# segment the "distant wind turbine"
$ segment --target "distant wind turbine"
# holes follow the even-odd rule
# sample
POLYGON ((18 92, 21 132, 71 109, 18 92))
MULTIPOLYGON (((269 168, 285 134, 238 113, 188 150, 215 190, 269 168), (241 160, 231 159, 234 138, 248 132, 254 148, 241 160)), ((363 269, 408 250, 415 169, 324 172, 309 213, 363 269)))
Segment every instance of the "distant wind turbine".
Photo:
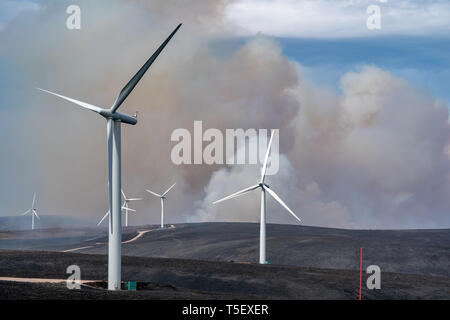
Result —
POLYGON ((37 213, 37 209, 35 207, 36 194, 35 192, 33 196, 32 205, 30 209, 29 209, 25 212, 20 215, 28 215, 26 214, 30 213, 32 218, 31 230, 34 230, 35 226, 35 222, 34 218, 36 217, 39 221, 40 219, 40 218, 37 213))
POLYGON ((124 123, 134 125, 137 123, 137 115, 131 116, 117 111, 122 104, 135 87, 146 72, 181 26, 180 23, 169 36, 146 62, 121 91, 111 108, 105 109, 55 93, 42 89, 38 89, 61 98, 97 113, 104 117, 107 121, 108 166, 109 168, 109 198, 111 215, 109 221, 108 269, 108 290, 120 290, 121 286, 121 240, 122 236, 121 215, 121 129, 121 124, 124 123))
POLYGON ((124 200, 124 204, 123 209, 125 209, 125 225, 127 228, 128 224, 128 211, 136 211, 134 210, 129 210, 129 206, 128 208, 129 203, 133 201, 138 201, 143 199, 139 198, 127 198, 123 190, 123 189, 121 190, 124 200))
POLYGON ((177 184, 175 183, 170 187, 161 195, 150 190, 146 189, 146 191, 161 199, 161 228, 164 228, 164 202, 166 199, 166 194, 177 184))
MULTIPOLYGON (((136 210, 129 208, 125 206, 125 201, 122 205, 121 210, 122 208, 122 214, 127 214, 129 210, 131 212, 136 212, 136 210), (125 209, 125 213, 124 211, 125 209)), ((110 210, 108 210, 101 220, 98 222, 97 226, 98 226, 103 222, 105 218, 109 216, 110 212, 110 210)))
POLYGON ((214 202, 212 203, 215 204, 230 199, 240 196, 256 189, 261 188, 261 201, 260 224, 260 251, 259 264, 266 264, 266 192, 274 198, 278 202, 295 218, 300 222, 302 221, 294 213, 279 197, 264 181, 266 173, 267 163, 272 141, 274 133, 272 130, 270 141, 266 152, 264 161, 263 166, 261 172, 261 178, 258 184, 249 187, 214 202))

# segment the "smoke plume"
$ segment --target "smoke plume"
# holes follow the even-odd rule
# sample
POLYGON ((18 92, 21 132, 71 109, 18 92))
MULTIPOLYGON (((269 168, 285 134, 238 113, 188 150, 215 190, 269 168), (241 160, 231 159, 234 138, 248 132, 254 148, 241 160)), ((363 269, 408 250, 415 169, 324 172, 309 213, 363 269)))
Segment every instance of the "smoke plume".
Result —
MULTIPOLYGON (((224 11, 229 1, 185 1, 176 3, 165 1, 108 1, 78 1, 82 11, 82 30, 70 31, 65 27, 66 9, 71 1, 44 1, 37 10, 20 14, 0 32, 0 65, 3 69, 2 84, 0 107, 1 119, 15 119, 2 124, 0 146, 3 150, 0 165, 2 180, 0 191, 1 215, 11 215, 26 210, 36 190, 40 212, 84 217, 99 220, 108 208, 106 146, 106 123, 100 116, 33 89, 39 87, 103 107, 110 107, 120 90, 179 22, 185 23, 120 109, 130 115, 139 110, 139 123, 135 127, 123 125, 122 133, 123 187, 127 196, 144 198, 131 206, 139 211, 130 217, 131 224, 155 223, 159 221, 160 200, 144 192, 145 187, 159 193, 177 181, 166 202, 166 222, 173 223, 192 221, 259 221, 259 196, 258 192, 212 206, 213 201, 257 182, 259 171, 257 166, 175 165, 169 160, 172 147, 171 134, 176 128, 186 128, 192 132, 194 120, 202 120, 204 128, 280 129, 280 172, 266 181, 307 225, 352 228, 402 228, 449 227, 449 174, 447 149, 449 132, 447 107, 443 101, 376 66, 366 66, 358 70, 351 70, 340 80, 340 91, 320 87, 306 77, 300 64, 285 56, 276 40, 260 35, 249 39, 226 54, 216 44, 219 39, 233 36, 232 27, 224 23, 224 11)), ((295 223, 289 213, 268 197, 268 222, 295 223)))

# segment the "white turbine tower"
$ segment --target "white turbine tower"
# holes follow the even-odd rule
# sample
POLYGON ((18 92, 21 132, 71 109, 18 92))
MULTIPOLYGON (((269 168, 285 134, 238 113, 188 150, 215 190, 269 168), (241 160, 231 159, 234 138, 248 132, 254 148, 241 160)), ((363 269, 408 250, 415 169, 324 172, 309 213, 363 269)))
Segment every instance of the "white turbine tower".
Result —
MULTIPOLYGON (((136 210, 126 207, 125 208, 125 203, 123 203, 121 208, 122 210, 122 214, 124 214, 128 212, 128 211, 135 212, 136 212, 136 210), (125 211, 125 212, 123 211, 124 209, 125 211)), ((103 222, 105 218, 109 216, 110 212, 110 210, 108 210, 101 220, 98 222, 97 226, 98 226, 103 222)))
POLYGON ((29 213, 31 214, 32 219, 31 230, 34 230, 35 226, 35 217, 39 220, 40 220, 39 215, 38 217, 37 211, 35 207, 36 193, 34 193, 33 198, 32 205, 30 209, 29 209, 25 212, 20 215, 25 215, 29 213))
POLYGON ((122 190, 121 190, 124 200, 124 204, 123 208, 125 211, 125 225, 127 228, 128 224, 128 211, 134 211, 134 212, 136 211, 132 209, 130 210, 128 206, 130 202, 135 201, 143 200, 140 198, 127 198, 122 188, 122 190))
POLYGON ((98 113, 107 120, 108 168, 109 166, 109 191, 110 211, 111 211, 109 227, 108 266, 108 290, 120 290, 121 284, 121 238, 122 234, 121 219, 121 127, 121 123, 135 125, 137 121, 136 115, 132 116, 118 112, 119 108, 164 48, 181 26, 180 23, 175 29, 126 85, 121 91, 111 108, 105 109, 80 101, 60 95, 55 93, 40 89, 39 90, 49 93, 76 104, 84 108, 98 113))
POLYGON ((177 184, 175 183, 170 187, 161 195, 150 190, 146 189, 146 191, 161 199, 161 228, 164 228, 164 201, 166 200, 166 196, 169 191, 177 184))
POLYGON ((261 172, 261 178, 259 183, 232 194, 228 196, 214 202, 212 203, 215 204, 233 198, 240 196, 256 189, 261 188, 261 201, 260 224, 260 251, 259 264, 266 264, 266 192, 270 195, 277 201, 295 218, 300 222, 302 221, 294 213, 279 197, 264 181, 266 173, 267 163, 272 141, 274 132, 272 130, 270 141, 265 156, 263 166, 261 172))

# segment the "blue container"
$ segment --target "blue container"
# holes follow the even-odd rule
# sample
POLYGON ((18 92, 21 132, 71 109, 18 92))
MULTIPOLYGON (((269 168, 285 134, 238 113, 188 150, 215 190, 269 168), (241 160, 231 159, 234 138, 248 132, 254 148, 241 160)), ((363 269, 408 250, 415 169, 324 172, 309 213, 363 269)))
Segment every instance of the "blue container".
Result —
POLYGON ((126 290, 129 290, 136 291, 137 286, 137 282, 133 281, 130 281, 126 282, 126 290))

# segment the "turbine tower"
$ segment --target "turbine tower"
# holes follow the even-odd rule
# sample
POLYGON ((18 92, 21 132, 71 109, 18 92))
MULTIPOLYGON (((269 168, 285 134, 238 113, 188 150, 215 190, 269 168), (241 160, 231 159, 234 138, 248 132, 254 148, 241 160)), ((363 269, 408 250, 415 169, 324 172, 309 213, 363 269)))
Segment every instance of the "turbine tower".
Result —
MULTIPOLYGON (((126 207, 125 208, 125 203, 123 203, 121 208, 122 210, 122 214, 124 214, 123 210, 125 210, 125 212, 131 211, 132 212, 136 212, 136 210, 126 207)), ((97 226, 98 226, 103 222, 105 218, 109 216, 110 212, 110 210, 108 210, 101 220, 98 222, 97 226)))
POLYGON ((300 222, 302 221, 294 213, 264 181, 265 179, 268 157, 270 150, 273 137, 274 131, 272 131, 270 141, 265 156, 263 166, 261 172, 261 178, 258 184, 249 187, 214 202, 212 203, 215 204, 233 198, 240 196, 256 189, 261 188, 261 195, 260 228, 260 251, 259 264, 266 264, 266 192, 274 198, 278 202, 295 218, 300 222))
POLYGON ((107 132, 109 179, 109 198, 111 215, 109 221, 108 269, 108 290, 120 290, 121 286, 121 238, 122 234, 121 219, 121 125, 122 123, 134 125, 137 123, 137 118, 117 111, 122 104, 164 48, 181 26, 180 23, 169 36, 146 62, 121 91, 113 105, 109 109, 105 109, 42 89, 38 89, 56 96, 71 102, 91 111, 98 113, 107 120, 107 132))
POLYGON ((127 198, 122 188, 122 190, 121 190, 124 200, 124 204, 123 208, 125 211, 125 226, 128 227, 128 211, 132 211, 136 212, 133 209, 129 210, 128 206, 130 202, 135 201, 143 200, 140 198, 127 198))
POLYGON ((33 196, 32 205, 30 209, 29 209, 25 212, 20 215, 27 215, 29 212, 32 218, 31 230, 34 230, 35 226, 35 216, 39 221, 40 219, 37 213, 37 209, 35 207, 36 194, 35 192, 33 196))
POLYGON ((146 189, 146 191, 161 199, 161 228, 164 228, 164 202, 166 199, 166 194, 177 184, 175 183, 170 187, 161 195, 154 192, 150 190, 146 189))

